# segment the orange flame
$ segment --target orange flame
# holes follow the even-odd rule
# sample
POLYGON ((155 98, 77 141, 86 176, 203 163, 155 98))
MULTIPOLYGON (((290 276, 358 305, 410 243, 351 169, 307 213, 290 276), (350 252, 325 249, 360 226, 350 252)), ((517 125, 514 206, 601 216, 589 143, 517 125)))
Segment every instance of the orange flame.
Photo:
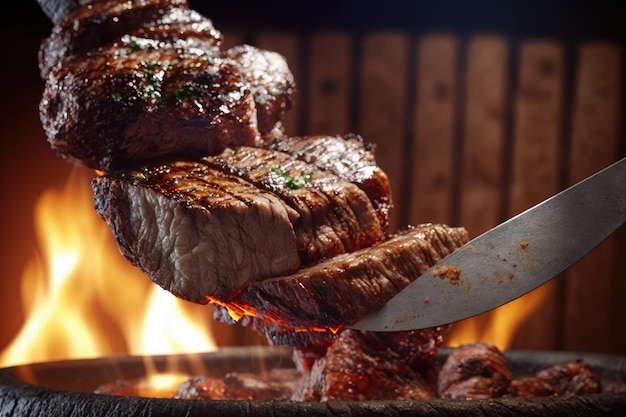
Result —
POLYGON ((515 335, 520 326, 530 314, 536 311, 537 307, 543 303, 549 294, 549 287, 543 286, 518 299, 487 313, 453 324, 449 334, 445 339, 445 346, 456 347, 460 345, 480 341, 491 343, 503 350, 511 349, 515 335))
POLYGON ((5 350, 0 353, 0 367, 50 360, 97 357, 115 354, 162 354, 199 352, 216 350, 216 345, 212 335, 212 310, 208 307, 182 301, 155 285, 120 255, 109 228, 98 216, 93 206, 93 198, 89 184, 94 175, 92 171, 75 166, 63 190, 48 190, 41 195, 35 208, 35 219, 40 251, 35 254, 23 273, 21 284, 22 296, 26 319, 21 330, 5 350))

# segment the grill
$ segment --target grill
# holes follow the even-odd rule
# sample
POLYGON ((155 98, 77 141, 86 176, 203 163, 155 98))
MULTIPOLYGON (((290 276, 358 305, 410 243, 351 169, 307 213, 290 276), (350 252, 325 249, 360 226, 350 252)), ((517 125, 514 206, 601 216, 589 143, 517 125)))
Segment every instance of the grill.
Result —
MULTIPOLYGON (((355 402, 299 403, 288 401, 233 401, 185 400, 92 394, 93 390, 100 385, 119 379, 133 379, 145 375, 145 356, 120 356, 94 359, 50 362, 6 368, 0 371, 0 414, 17 417, 38 415, 57 416, 161 416, 289 416, 296 415, 319 416, 482 416, 490 415, 499 416, 515 415, 536 416, 570 416, 574 415, 599 416, 623 415, 626 410, 626 393, 606 393, 573 397, 507 398, 484 400, 375 401, 355 402)), ((285 348, 253 347, 235 347, 198 355, 168 355, 151 357, 155 369, 160 372, 173 366, 181 372, 190 372, 200 361, 211 376, 222 376, 228 372, 257 372, 262 369, 292 366, 290 350, 285 348)), ((565 352, 512 350, 505 353, 515 376, 525 376, 557 363, 584 359, 600 377, 604 385, 626 384, 626 357, 608 355, 565 352)), ((450 350, 442 349, 437 355, 442 362, 450 350)))

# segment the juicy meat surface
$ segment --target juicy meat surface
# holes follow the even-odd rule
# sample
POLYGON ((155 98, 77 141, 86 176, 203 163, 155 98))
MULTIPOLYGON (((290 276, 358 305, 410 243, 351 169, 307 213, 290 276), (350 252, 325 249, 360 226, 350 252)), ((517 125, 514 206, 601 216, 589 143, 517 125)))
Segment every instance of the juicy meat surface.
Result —
MULTIPOLYGON (((291 399, 298 401, 332 401, 336 400, 349 401, 376 400, 422 400, 435 398, 436 394, 428 379, 428 369, 436 369, 434 354, 436 347, 432 348, 431 339, 442 341, 430 333, 426 338, 419 332, 401 332, 393 336, 397 339, 401 338, 405 339, 405 344, 392 343, 387 337, 391 334, 363 332, 345 330, 337 338, 322 357, 314 362, 309 372, 304 375, 291 399), (414 356, 407 355, 407 351, 397 350, 398 345, 418 345, 427 339, 428 353, 414 356), (417 367, 415 363, 420 363, 423 367, 417 367)), ((413 354, 421 349, 412 349, 413 354)))
POLYGON ((246 83, 233 63, 219 58, 207 60, 199 56, 185 55, 175 49, 153 48, 150 43, 127 38, 123 43, 103 51, 96 57, 75 61, 73 65, 49 76, 40 108, 43 125, 52 148, 67 158, 104 171, 112 171, 125 167, 138 167, 143 163, 164 156, 184 158, 220 152, 230 145, 253 144, 258 135, 254 101, 246 83))
POLYGON ((388 233, 388 226, 389 212, 393 205, 389 180, 386 174, 376 163, 374 154, 375 146, 367 143, 358 135, 349 134, 341 136, 314 136, 296 137, 278 136, 268 140, 264 146, 289 154, 315 167, 331 172, 347 181, 354 183, 367 194, 379 216, 379 219, 384 231, 388 233))
POLYGON ((379 220, 367 195, 355 185, 342 179, 334 174, 319 170, 314 167, 283 152, 243 146, 233 150, 227 150, 220 155, 202 158, 204 162, 216 168, 236 175, 278 196, 299 215, 294 224, 299 253, 303 264, 309 265, 322 259, 370 246, 383 238, 383 232, 379 220))
POLYGON ((483 342, 463 345, 452 351, 442 366, 438 377, 437 388, 439 396, 443 398, 464 399, 480 399, 502 397, 508 393, 513 375, 503 354, 496 346, 483 342))
POLYGON ((571 362, 563 364, 558 364, 540 371, 536 373, 536 377, 553 385, 560 394, 565 396, 578 395, 597 393, 601 391, 601 387, 600 382, 596 374, 592 371, 587 363, 581 361, 577 362, 571 362))
POLYGON ((241 147, 234 150, 228 149, 218 156, 195 162, 166 162, 154 164, 141 170, 110 174, 94 179, 93 184, 96 210, 112 229, 123 255, 140 268, 155 282, 181 298, 204 304, 209 296, 219 299, 227 299, 247 283, 292 273, 301 267, 338 254, 363 248, 381 240, 383 236, 378 219, 368 198, 362 190, 332 174, 319 171, 311 174, 308 165, 281 152, 253 148, 241 147), (309 180, 297 187, 287 185, 286 176, 301 179, 303 175, 312 175, 309 180), (275 167, 280 167, 280 173, 276 173, 275 167))
POLYGON ((240 45, 224 51, 223 56, 235 62, 244 78, 248 83, 252 92, 256 106, 258 127, 259 132, 263 135, 271 131, 293 105, 293 92, 295 84, 294 78, 284 58, 276 52, 264 51, 248 45, 240 45))
POLYGON ((334 257, 286 276, 272 278, 252 283, 231 297, 217 300, 224 306, 217 306, 216 317, 228 321, 227 309, 234 316, 253 314, 246 323, 265 335, 273 343, 307 347, 319 345, 326 346, 334 337, 332 329, 355 321, 364 315, 381 308, 387 301, 438 261, 468 241, 468 235, 466 229, 449 227, 445 225, 423 224, 407 230, 387 240, 368 248, 334 257))
POLYGON ((143 171, 130 171, 120 175, 97 177, 93 182, 96 209, 112 230, 123 255, 142 270, 156 283, 179 297, 199 303, 207 303, 207 295, 229 294, 251 281, 296 271, 300 265, 288 207, 272 193, 261 190, 235 176, 211 169, 203 164, 192 162, 178 162, 157 165, 143 171))
POLYGON ((211 21, 188 9, 186 1, 175 0, 149 0, 144 2, 120 3, 116 1, 97 2, 93 7, 80 7, 56 25, 51 35, 42 44, 40 52, 40 72, 46 83, 40 106, 40 117, 51 147, 68 160, 108 172, 124 169, 134 169, 151 160, 166 157, 170 159, 196 158, 221 152, 228 146, 253 145, 259 141, 262 133, 271 130, 291 107, 295 83, 283 56, 246 45, 221 52, 222 35, 212 26, 211 21))

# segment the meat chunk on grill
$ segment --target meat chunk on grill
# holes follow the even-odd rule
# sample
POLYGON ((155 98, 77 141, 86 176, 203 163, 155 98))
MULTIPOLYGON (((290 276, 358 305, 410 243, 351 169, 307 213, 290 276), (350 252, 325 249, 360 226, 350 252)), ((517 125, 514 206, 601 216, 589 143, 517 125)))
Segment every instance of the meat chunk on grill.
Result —
POLYGON ((272 193, 259 189, 239 178, 210 168, 203 164, 192 162, 178 162, 157 165, 149 169, 93 179, 95 207, 111 228, 123 255, 147 274, 153 281, 179 297, 199 303, 207 303, 206 295, 229 294, 251 281, 264 279, 275 275, 295 272, 300 266, 295 236, 291 222, 292 210, 272 193))
MULTIPOLYGON (((426 337, 419 332, 403 332, 394 335, 396 344, 389 340, 389 334, 344 330, 323 356, 314 362, 309 372, 305 374, 299 386, 294 393, 292 399, 298 401, 331 401, 338 400, 351 401, 374 400, 421 400, 434 398, 437 394, 428 379, 429 369, 437 370, 433 357, 436 347, 431 349, 430 339, 440 340, 429 333, 426 337), (407 345, 418 345, 428 339, 426 350, 430 353, 421 355, 407 356, 407 351, 397 350, 398 346, 407 345), (398 338, 403 338, 406 343, 398 344, 398 338)), ((433 329, 428 331, 436 334, 439 330, 433 329)), ((413 354, 421 349, 412 349, 413 354)))
POLYGON ((92 168, 109 172, 124 169, 135 169, 143 163, 159 158, 185 159, 220 153, 228 146, 256 144, 263 133, 272 129, 291 107, 295 83, 283 56, 246 45, 220 52, 222 37, 208 19, 188 9, 186 1, 172 0, 148 0, 130 5, 113 1, 98 2, 94 7, 80 7, 56 25, 51 36, 42 43, 40 55, 40 70, 46 85, 40 105, 40 117, 51 147, 64 157, 92 168))
POLYGON ((366 143, 359 135, 348 134, 341 136, 313 136, 297 137, 277 136, 266 142, 265 147, 287 153, 317 168, 329 171, 358 186, 368 195, 378 215, 384 231, 388 231, 389 212, 393 205, 388 176, 376 163, 374 153, 375 148, 373 144, 366 143))
POLYGON ((465 229, 432 224, 423 224, 399 233, 393 237, 376 245, 358 251, 336 256, 307 268, 303 268, 292 274, 251 283, 231 297, 212 300, 222 305, 217 307, 216 317, 224 321, 229 321, 229 315, 237 318, 247 315, 253 316, 241 321, 268 337, 272 344, 309 347, 316 346, 326 346, 335 336, 333 329, 356 321, 364 315, 381 308, 387 301, 438 261, 468 241, 468 235, 465 229))
POLYGON ((581 361, 577 362, 571 362, 563 364, 558 364, 540 371, 536 373, 536 377, 553 385, 561 395, 569 396, 574 395, 579 395, 597 393, 601 391, 600 382, 596 374, 592 371, 587 363, 581 361))
POLYGON ((440 397, 444 398, 465 399, 480 399, 502 397, 508 393, 512 378, 512 373, 502 352, 494 345, 483 342, 463 345, 452 351, 442 366, 438 377, 437 388, 440 397))
POLYGON ((218 169, 237 175, 261 188, 280 196, 299 215, 294 224, 300 257, 304 265, 309 265, 322 259, 370 246, 383 238, 383 231, 378 217, 367 195, 356 186, 331 173, 320 170, 284 152, 250 147, 240 147, 233 150, 228 150, 217 156, 203 158, 203 162, 218 169))

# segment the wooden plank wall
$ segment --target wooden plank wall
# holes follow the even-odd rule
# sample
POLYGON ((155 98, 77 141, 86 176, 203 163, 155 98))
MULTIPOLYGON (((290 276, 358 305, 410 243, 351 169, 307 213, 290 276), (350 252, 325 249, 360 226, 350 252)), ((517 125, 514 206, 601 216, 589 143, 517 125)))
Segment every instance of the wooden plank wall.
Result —
MULTIPOLYGON (((557 40, 515 39, 494 35, 480 35, 467 38, 445 33, 424 34, 416 37, 400 32, 353 34, 342 32, 318 32, 305 35, 260 32, 246 38, 261 47, 284 53, 300 85, 296 105, 285 124, 289 134, 330 134, 356 132, 377 146, 377 159, 392 181, 395 205, 391 223, 393 228, 424 222, 440 222, 465 226, 473 237, 617 160, 626 154, 623 128, 623 50, 619 45, 592 43, 565 44, 557 40)), ((500 344, 504 348, 580 350, 626 354, 626 339, 622 322, 626 318, 624 246, 624 228, 573 268, 540 289, 504 307, 455 325, 448 341, 453 344, 480 339, 500 344)), ((245 38, 235 33, 227 33, 231 44, 245 38)))

